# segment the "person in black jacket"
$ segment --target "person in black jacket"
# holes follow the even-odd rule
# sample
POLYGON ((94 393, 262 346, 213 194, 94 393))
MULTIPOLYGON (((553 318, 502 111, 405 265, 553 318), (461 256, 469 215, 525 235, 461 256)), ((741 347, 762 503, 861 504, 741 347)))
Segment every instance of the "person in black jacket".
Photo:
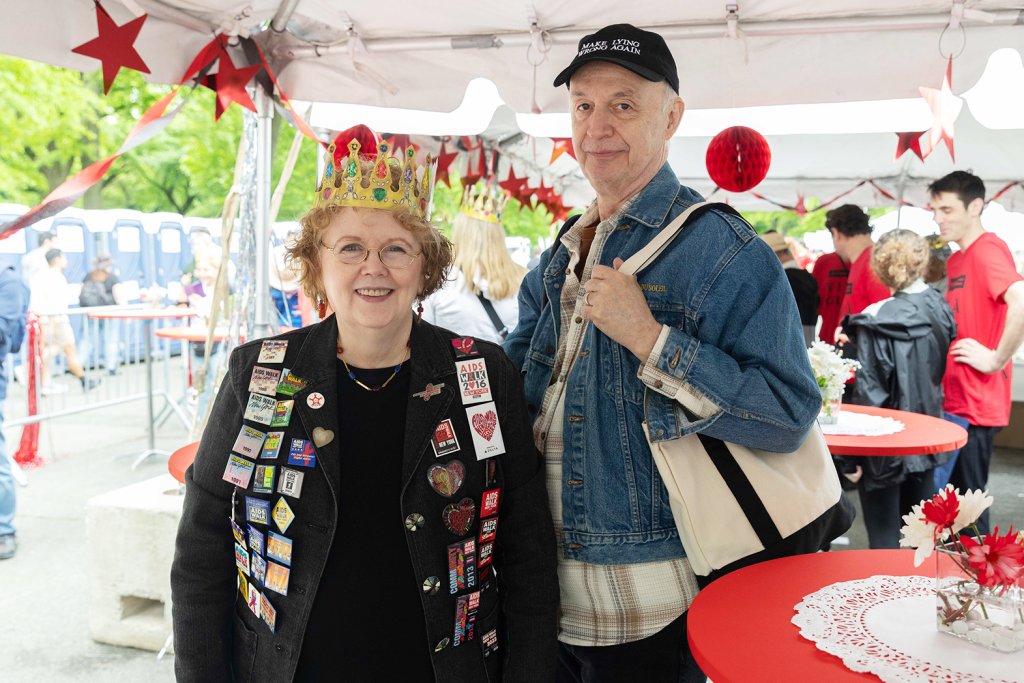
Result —
POLYGON ((796 301, 802 327, 805 345, 809 347, 815 339, 816 327, 820 300, 818 284, 813 275, 799 267, 783 235, 775 231, 769 231, 760 235, 761 239, 772 248, 776 256, 780 260, 796 301))
POLYGON ((233 352, 194 462, 185 475, 186 493, 171 576, 176 677, 179 683, 206 681, 405 681, 417 683, 548 683, 555 679, 558 596, 554 536, 540 455, 535 447, 519 374, 498 345, 457 335, 417 319, 412 304, 440 288, 452 259, 451 244, 426 220, 431 174, 406 157, 404 168, 382 142, 373 158, 359 155, 360 143, 353 139, 346 156, 330 156, 314 207, 302 219, 302 231, 289 252, 301 271, 302 287, 320 305, 322 323, 240 346, 233 352))
MULTIPOLYGON (((941 295, 922 281, 929 259, 929 247, 926 241, 911 231, 899 229, 883 235, 875 246, 871 262, 875 274, 893 293, 892 297, 868 306, 862 313, 845 317, 844 326, 858 345, 860 366, 853 389, 852 403, 909 411, 942 417, 942 381, 949 347, 957 332, 952 311, 941 295)), ((913 505, 932 495, 932 469, 948 459, 948 454, 854 458, 863 471, 858 487, 871 548, 897 548, 902 516, 909 513, 913 505)))

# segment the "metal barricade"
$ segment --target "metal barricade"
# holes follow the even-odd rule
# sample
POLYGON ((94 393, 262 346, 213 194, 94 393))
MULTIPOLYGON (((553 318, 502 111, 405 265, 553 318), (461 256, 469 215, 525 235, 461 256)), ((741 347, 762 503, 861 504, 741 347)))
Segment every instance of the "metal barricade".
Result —
POLYGON ((49 357, 44 377, 41 368, 36 382, 39 409, 36 415, 28 415, 26 364, 15 366, 9 385, 4 427, 8 428, 149 398, 165 401, 156 420, 159 425, 171 414, 175 414, 186 428, 191 428, 192 416, 188 398, 187 353, 179 342, 159 338, 153 333, 161 327, 181 324, 180 320, 101 319, 90 317, 90 313, 101 312, 105 314, 144 310, 143 306, 130 305, 70 309, 67 315, 72 330, 81 330, 74 334, 74 347, 85 374, 83 381, 69 373, 67 358, 62 348, 47 347, 46 329, 53 330, 55 321, 42 316, 44 335, 39 352, 49 357), (152 368, 147 368, 145 331, 149 329, 152 368), (152 388, 147 390, 147 372, 152 369, 152 388))

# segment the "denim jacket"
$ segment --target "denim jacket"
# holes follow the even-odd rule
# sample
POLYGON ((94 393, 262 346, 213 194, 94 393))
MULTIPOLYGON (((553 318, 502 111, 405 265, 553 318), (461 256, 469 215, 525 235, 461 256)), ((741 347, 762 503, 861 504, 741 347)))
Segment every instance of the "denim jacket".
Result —
MULTIPOLYGON (((795 301, 778 258, 743 219, 713 209, 692 220, 658 258, 637 276, 649 308, 664 330, 641 378, 641 363, 634 355, 592 326, 586 330, 580 351, 566 378, 562 501, 566 557, 598 564, 645 562, 679 557, 683 554, 664 486, 657 472, 642 427, 645 420, 653 440, 669 440, 699 431, 720 439, 780 453, 797 449, 820 409, 820 395, 808 361, 795 301), (675 388, 651 378, 652 369, 668 376, 675 388)), ((570 254, 561 243, 527 275, 520 291, 520 321, 505 343, 506 352, 523 373, 530 418, 536 420, 552 371, 560 338, 560 293, 570 254)), ((615 257, 626 259, 639 250, 684 209, 702 199, 695 191, 681 186, 667 163, 624 211, 621 224, 608 236, 599 261, 609 267, 615 257)))

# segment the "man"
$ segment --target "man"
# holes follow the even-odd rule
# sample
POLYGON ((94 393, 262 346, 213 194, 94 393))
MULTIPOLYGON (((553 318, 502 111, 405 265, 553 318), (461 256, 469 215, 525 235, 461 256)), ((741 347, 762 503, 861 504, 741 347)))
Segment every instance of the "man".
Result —
POLYGON ((39 315, 43 349, 41 363, 42 395, 66 391, 66 387, 51 383, 50 364, 51 359, 63 350, 66 359, 68 371, 81 382, 83 391, 91 391, 100 381, 87 378, 79 359, 74 334, 68 318, 68 283, 63 273, 66 263, 66 258, 61 250, 55 248, 46 252, 47 269, 33 277, 30 283, 30 294, 29 309, 39 315))
POLYGON ((801 322, 805 345, 809 347, 814 341, 818 315, 819 299, 818 283, 812 275, 798 265, 784 236, 776 231, 769 231, 762 234, 761 238, 773 251, 781 263, 797 304, 797 308, 801 322))
POLYGON ((684 111, 674 59, 660 35, 619 23, 582 38, 576 58, 554 81, 568 86, 574 147, 583 172, 598 198, 541 259, 521 286, 519 324, 506 341, 506 351, 521 370, 538 448, 545 454, 550 500, 558 534, 561 595, 559 680, 582 682, 695 680, 686 643, 685 613, 698 587, 678 538, 664 486, 657 474, 643 428, 645 417, 652 439, 669 440, 697 431, 722 439, 782 452, 797 448, 820 409, 820 397, 804 349, 796 306, 778 260, 742 219, 716 209, 691 220, 666 250, 637 279, 616 269, 700 196, 680 183, 666 162, 669 142, 684 111))
MULTIPOLYGON (((84 308, 102 306, 123 305, 127 303, 122 284, 113 270, 114 262, 110 255, 102 255, 93 260, 93 269, 88 272, 83 280, 79 296, 79 305, 84 308)), ((108 375, 113 376, 117 374, 119 365, 119 329, 118 320, 101 319, 93 320, 93 329, 98 339, 91 341, 102 349, 103 363, 108 375)), ((87 348, 83 355, 88 359, 92 358, 93 348, 87 348)))
POLYGON ((2 427, 3 423, 3 410, 6 400, 8 377, 8 355, 19 351, 24 337, 25 327, 27 297, 24 285, 18 278, 12 266, 0 271, 0 560, 10 559, 15 555, 17 546, 13 521, 15 513, 16 493, 16 484, 13 478, 2 427))
POLYGON ((818 312, 822 320, 821 327, 818 334, 819 339, 833 345, 836 343, 835 334, 840 322, 840 308, 845 294, 847 282, 850 270, 850 264, 842 259, 837 253, 831 252, 820 255, 814 264, 812 274, 817 283, 820 300, 818 312))
MULTIPOLYGON (((1024 285, 1005 242, 982 227, 981 214, 984 208, 985 187, 981 179, 967 172, 955 171, 929 185, 930 205, 942 239, 957 244, 960 250, 952 253, 946 263, 948 280, 946 298, 954 313, 959 335, 951 347, 943 383, 945 412, 968 430, 968 441, 956 457, 948 481, 961 490, 986 488, 995 432, 1008 424, 1011 404, 1012 356, 1024 339, 1024 285)), ((988 533, 988 510, 980 518, 978 526, 983 533, 988 533)), ((945 486, 944 475, 937 473, 937 485, 945 486)))
POLYGON ((22 259, 22 278, 25 285, 30 285, 32 279, 40 273, 45 271, 48 268, 45 256, 48 251, 57 247, 57 233, 50 231, 46 232, 40 233, 38 246, 24 255, 22 259))
POLYGON ((840 323, 845 316, 860 313, 870 304, 889 298, 890 292, 878 279, 871 267, 872 239, 869 218, 858 206, 847 204, 830 211, 826 215, 825 223, 832 236, 836 252, 842 260, 851 264, 844 297, 840 306, 839 315, 840 323))

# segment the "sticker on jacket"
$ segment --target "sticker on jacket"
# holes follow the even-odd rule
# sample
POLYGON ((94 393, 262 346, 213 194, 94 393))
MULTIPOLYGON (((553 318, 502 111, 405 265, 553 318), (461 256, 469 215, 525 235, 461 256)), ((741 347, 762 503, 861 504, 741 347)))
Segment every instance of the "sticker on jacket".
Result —
POLYGON ((474 445, 477 460, 482 460, 506 453, 494 402, 490 402, 481 405, 468 407, 466 410, 474 445))
POLYGON ((463 404, 468 405, 492 400, 485 360, 481 358, 472 358, 456 362, 457 375, 463 404))

